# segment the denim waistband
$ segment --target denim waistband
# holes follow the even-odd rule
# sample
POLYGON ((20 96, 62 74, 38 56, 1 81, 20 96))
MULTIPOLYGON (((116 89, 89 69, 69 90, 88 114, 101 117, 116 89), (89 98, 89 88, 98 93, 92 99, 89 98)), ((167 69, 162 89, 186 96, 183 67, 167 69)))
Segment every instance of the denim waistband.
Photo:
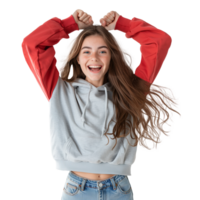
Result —
POLYGON ((100 190, 101 189, 109 187, 113 187, 114 191, 117 187, 118 183, 126 177, 126 175, 114 175, 114 176, 109 178, 105 180, 92 180, 85 178, 79 176, 70 171, 68 175, 68 178, 72 181, 78 184, 81 188, 83 191, 85 186, 88 187, 100 190))

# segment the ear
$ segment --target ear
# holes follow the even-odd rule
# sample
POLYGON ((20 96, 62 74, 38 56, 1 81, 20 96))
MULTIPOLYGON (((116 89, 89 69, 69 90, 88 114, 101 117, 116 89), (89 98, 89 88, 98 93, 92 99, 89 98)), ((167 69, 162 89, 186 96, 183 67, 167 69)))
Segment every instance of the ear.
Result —
POLYGON ((80 58, 77 58, 77 61, 80 66, 79 59, 80 58))

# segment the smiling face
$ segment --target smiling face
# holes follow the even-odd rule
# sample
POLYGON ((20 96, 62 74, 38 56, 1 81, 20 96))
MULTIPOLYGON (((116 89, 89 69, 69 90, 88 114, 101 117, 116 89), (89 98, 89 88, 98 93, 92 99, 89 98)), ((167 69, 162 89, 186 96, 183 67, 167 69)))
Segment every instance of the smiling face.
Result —
POLYGON ((82 44, 81 49, 78 56, 77 61, 86 77, 87 78, 84 79, 92 84, 96 87, 103 85, 104 79, 104 77, 107 72, 108 71, 110 62, 111 56, 110 50, 109 50, 107 45, 102 37, 98 35, 92 35, 85 38, 82 44), (101 69, 97 71, 96 68, 94 69, 90 69, 89 66, 93 68, 96 66, 101 67, 101 69))

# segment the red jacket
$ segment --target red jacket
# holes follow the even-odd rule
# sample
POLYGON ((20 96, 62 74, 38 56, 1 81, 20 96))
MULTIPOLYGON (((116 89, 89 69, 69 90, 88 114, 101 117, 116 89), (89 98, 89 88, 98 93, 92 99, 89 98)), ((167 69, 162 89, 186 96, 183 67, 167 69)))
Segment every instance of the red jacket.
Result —
MULTIPOLYGON (((55 52, 53 45, 57 44, 62 38, 69 38, 69 33, 79 29, 77 24, 74 19, 72 15, 67 18, 62 20, 56 17, 49 20, 37 28, 27 36, 24 39, 22 43, 22 48, 24 56, 28 65, 31 70, 44 93, 47 99, 50 100, 51 97, 59 76, 59 73, 56 67, 56 63, 55 52)), ((132 38, 142 45, 140 48, 142 55, 141 62, 137 68, 136 67, 135 75, 148 82, 152 84, 159 71, 166 56, 172 41, 171 37, 163 31, 138 18, 134 17, 132 20, 125 18, 120 15, 115 27, 115 30, 119 30, 125 33, 126 38, 132 38)))

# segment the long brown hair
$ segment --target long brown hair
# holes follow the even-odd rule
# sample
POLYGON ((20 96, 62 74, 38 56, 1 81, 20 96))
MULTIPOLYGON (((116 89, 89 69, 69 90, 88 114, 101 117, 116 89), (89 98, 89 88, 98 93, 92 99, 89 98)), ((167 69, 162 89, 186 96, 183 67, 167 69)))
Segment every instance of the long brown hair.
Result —
POLYGON ((146 139, 150 140, 159 144, 160 134, 156 131, 156 127, 167 136, 166 131, 163 130, 162 125, 168 121, 169 117, 169 112, 164 107, 164 106, 180 115, 180 113, 171 108, 163 99, 166 99, 174 104, 176 104, 163 90, 152 89, 152 85, 160 89, 165 88, 146 81, 136 76, 131 69, 131 64, 125 59, 124 54, 128 55, 131 58, 127 53, 123 53, 121 49, 113 35, 103 27, 99 25, 93 25, 86 28, 80 33, 76 39, 68 56, 66 64, 61 70, 61 78, 68 82, 73 82, 77 78, 85 79, 86 77, 77 61, 78 55, 81 49, 82 44, 85 38, 91 35, 99 35, 103 38, 111 53, 111 57, 109 69, 104 78, 104 84, 108 81, 111 83, 113 94, 113 104, 115 105, 116 123, 113 129, 113 133, 107 133, 108 127, 105 134, 113 135, 117 143, 117 138, 126 137, 129 133, 131 138, 136 140, 133 147, 137 145, 139 140, 144 147, 148 148, 144 143, 146 139), (161 112, 168 117, 163 122, 159 123, 161 112), (71 65, 73 68, 73 76, 68 80, 71 65), (154 96, 158 97, 162 103, 159 103, 154 97, 154 96), (128 134, 125 134, 126 130, 128 126, 128 134), (145 115, 147 116, 145 120, 145 115), (132 120, 129 118, 132 117, 132 120))

